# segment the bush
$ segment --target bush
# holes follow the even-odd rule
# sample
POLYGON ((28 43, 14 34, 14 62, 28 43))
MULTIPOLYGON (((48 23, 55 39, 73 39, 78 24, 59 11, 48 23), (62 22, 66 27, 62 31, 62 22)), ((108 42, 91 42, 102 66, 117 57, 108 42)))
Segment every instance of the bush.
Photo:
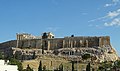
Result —
POLYGON ((114 64, 116 67, 120 67, 120 60, 118 60, 114 62, 114 64))
POLYGON ((34 70, 30 68, 29 64, 28 64, 26 69, 23 71, 32 71, 34 70))
POLYGON ((100 71, 105 71, 107 69, 112 67, 112 63, 110 62, 105 62, 107 61, 100 63, 100 65, 98 69, 100 71))
POLYGON ((91 57, 90 54, 84 54, 83 56, 82 54, 82 59, 86 59, 85 60, 91 57))
POLYGON ((59 66, 59 70, 62 71, 63 71, 63 66, 62 62, 59 66))
POLYGON ((21 71, 23 70, 22 63, 19 61, 13 58, 10 59, 8 64, 13 65, 17 65, 18 66, 18 70, 21 71))
POLYGON ((3 59, 3 56, 1 52, 0 53, 0 59, 3 59))
POLYGON ((90 63, 88 63, 88 65, 86 67, 86 71, 90 71, 91 70, 90 67, 90 63))
POLYGON ((40 61, 38 69, 38 71, 42 71, 42 62, 40 61))

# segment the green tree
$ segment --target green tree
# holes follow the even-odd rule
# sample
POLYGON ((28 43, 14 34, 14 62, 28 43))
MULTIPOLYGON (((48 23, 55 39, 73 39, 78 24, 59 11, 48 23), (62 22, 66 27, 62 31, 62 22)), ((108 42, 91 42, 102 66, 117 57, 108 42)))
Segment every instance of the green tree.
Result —
POLYGON ((43 71, 46 71, 46 66, 44 64, 43 69, 43 71))
POLYGON ((101 66, 100 65, 97 71, 103 71, 105 69, 101 66))
POLYGON ((90 71, 90 63, 88 63, 88 65, 86 67, 86 71, 90 71))
POLYGON ((90 54, 86 54, 82 55, 83 60, 84 59, 87 59, 91 57, 90 54))
POLYGON ((9 61, 9 64, 12 65, 17 65, 18 66, 18 70, 21 71, 23 70, 22 63, 19 61, 13 58, 12 57, 9 61))
POLYGON ((107 61, 100 63, 99 69, 100 71, 104 71, 108 68, 111 68, 112 66, 112 62, 108 62, 107 61))
POLYGON ((0 59, 3 59, 3 56, 1 52, 0 53, 0 59))
POLYGON ((74 61, 72 61, 72 71, 74 71, 74 61))
POLYGON ((113 67, 115 71, 117 71, 117 68, 120 68, 120 60, 116 60, 114 63, 114 66, 113 67))
POLYGON ((114 64, 115 66, 120 68, 120 60, 118 60, 114 62, 114 64))
POLYGON ((35 50, 33 53, 32 59, 35 59, 36 55, 35 54, 35 50))
POLYGON ((93 69, 92 67, 92 71, 95 71, 94 67, 93 69))
POLYGON ((42 71, 42 62, 40 60, 38 71, 42 71))
POLYGON ((30 68, 29 64, 28 63, 26 70, 27 71, 32 71, 34 70, 30 68))
POLYGON ((44 54, 44 46, 42 44, 42 54, 44 54))
POLYGON ((59 66, 59 71, 63 71, 63 65, 62 62, 59 66))
POLYGON ((16 51, 14 55, 14 58, 18 60, 19 58, 20 60, 20 55, 22 55, 22 53, 18 51, 16 51))

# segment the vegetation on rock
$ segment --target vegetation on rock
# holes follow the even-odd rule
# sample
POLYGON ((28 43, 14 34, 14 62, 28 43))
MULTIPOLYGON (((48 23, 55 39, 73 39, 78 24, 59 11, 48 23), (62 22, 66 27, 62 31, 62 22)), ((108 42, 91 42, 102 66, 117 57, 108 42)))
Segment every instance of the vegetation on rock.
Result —
POLYGON ((90 64, 89 62, 88 65, 86 67, 86 71, 91 71, 90 64))
POLYGON ((25 71, 32 71, 34 70, 30 68, 29 64, 28 64, 26 69, 22 70, 25 71))
POLYGON ((74 61, 72 61, 72 71, 74 71, 74 61))
POLYGON ((38 71, 42 71, 42 62, 40 60, 38 71))
POLYGON ((91 57, 90 54, 84 54, 83 56, 82 54, 82 59, 86 59, 85 60, 91 57))
POLYGON ((8 64, 13 65, 17 65, 18 66, 18 70, 21 71, 23 70, 22 63, 16 59, 12 58, 10 59, 8 64))
POLYGON ((63 71, 63 64, 60 64, 59 67, 59 71, 63 71))

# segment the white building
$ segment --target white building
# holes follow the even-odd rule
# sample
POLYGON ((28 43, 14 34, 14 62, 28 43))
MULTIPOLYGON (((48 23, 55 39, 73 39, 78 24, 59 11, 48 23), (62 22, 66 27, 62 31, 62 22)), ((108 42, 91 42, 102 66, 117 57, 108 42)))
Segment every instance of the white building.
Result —
MULTIPOLYGON (((0 60, 0 71, 19 71, 16 69, 18 69, 17 65, 9 65, 4 61, 6 60, 0 60)), ((8 62, 8 61, 7 60, 7 62, 8 62)))

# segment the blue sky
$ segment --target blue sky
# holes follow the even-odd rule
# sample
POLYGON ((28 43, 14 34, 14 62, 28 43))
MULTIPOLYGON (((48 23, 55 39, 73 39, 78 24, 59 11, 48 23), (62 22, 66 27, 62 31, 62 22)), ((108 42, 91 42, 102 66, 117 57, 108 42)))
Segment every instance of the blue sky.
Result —
POLYGON ((77 0, 0 0, 0 32, 1 34, 0 38, 0 42, 4 42, 9 40, 16 39, 16 33, 20 33, 24 32, 33 34, 34 35, 41 35, 41 33, 46 31, 50 31, 54 33, 56 37, 60 37, 69 36, 73 34, 76 36, 105 36, 107 35, 111 37, 111 43, 113 46, 117 51, 120 56, 120 49, 120 0, 77 0))

